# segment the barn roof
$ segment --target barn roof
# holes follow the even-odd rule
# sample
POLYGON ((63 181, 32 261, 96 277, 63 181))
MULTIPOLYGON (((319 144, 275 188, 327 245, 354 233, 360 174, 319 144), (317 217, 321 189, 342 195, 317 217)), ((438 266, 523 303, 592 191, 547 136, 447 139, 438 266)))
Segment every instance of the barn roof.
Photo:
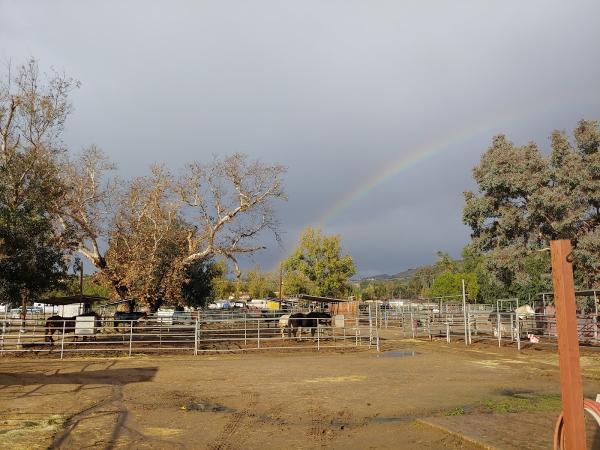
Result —
MULTIPOLYGON (((591 297, 596 296, 594 295, 600 296, 600 289, 594 289, 592 290, 583 290, 575 291, 575 295, 578 296, 584 296, 591 297)), ((543 293, 539 293, 536 295, 540 296, 544 295, 545 296, 552 296, 555 294, 552 292, 545 292, 543 293)))
POLYGON ((329 298, 329 297, 314 296, 303 294, 298 295, 299 299, 318 302, 325 303, 339 303, 348 302, 348 300, 342 299, 329 298))
POLYGON ((109 299, 102 297, 97 296, 81 295, 74 295, 70 296, 57 296, 49 297, 40 301, 40 303, 48 304, 53 305, 64 305, 84 303, 85 304, 91 304, 97 302, 103 301, 107 301, 109 299))

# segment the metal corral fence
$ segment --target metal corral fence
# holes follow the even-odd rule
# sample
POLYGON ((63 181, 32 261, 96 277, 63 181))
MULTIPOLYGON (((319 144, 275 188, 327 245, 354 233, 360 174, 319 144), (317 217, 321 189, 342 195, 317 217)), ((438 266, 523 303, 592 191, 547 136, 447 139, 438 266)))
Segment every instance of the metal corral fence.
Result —
MULTIPOLYGON (((316 321, 293 335, 282 325, 281 316, 289 311, 250 312, 241 310, 184 312, 174 315, 149 315, 139 320, 116 320, 112 318, 80 317, 55 321, 49 327, 45 316, 37 316, 24 321, 16 318, 0 319, 0 354, 31 352, 59 355, 100 352, 114 354, 185 352, 202 353, 278 349, 313 349, 363 347, 381 348, 382 343, 392 343, 406 339, 440 339, 448 342, 461 341, 468 345, 477 342, 491 342, 500 346, 509 345, 520 349, 527 344, 557 346, 556 318, 551 307, 539 313, 527 305, 514 309, 510 302, 501 301, 494 305, 445 305, 441 308, 418 304, 412 304, 396 307, 374 302, 361 305, 355 315, 336 315, 327 323, 316 321)), ((579 338, 582 345, 600 348, 600 329, 596 311, 577 315, 579 338)))
MULTIPOLYGON (((363 324, 376 323, 376 328, 369 333, 375 336, 377 348, 382 340, 391 342, 408 338, 417 339, 442 339, 448 342, 459 340, 469 345, 475 342, 492 342, 498 346, 513 345, 519 350, 526 344, 557 346, 557 336, 556 319, 553 307, 545 307, 540 312, 528 305, 515 308, 515 303, 502 301, 494 305, 479 305, 467 304, 465 308, 458 304, 442 307, 426 307, 416 304, 393 308, 385 304, 373 303, 360 309, 359 321, 363 324)), ((600 348, 600 325, 598 312, 594 310, 587 313, 580 312, 577 316, 577 325, 580 345, 600 348)))
POLYGON ((374 345, 373 335, 368 332, 375 327, 360 324, 356 317, 334 316, 328 324, 315 320, 313 326, 303 328, 292 336, 280 321, 284 312, 246 312, 233 310, 225 311, 190 312, 173 316, 149 315, 139 320, 116 320, 112 317, 98 318, 91 316, 80 316, 75 319, 54 320, 50 324, 45 316, 23 320, 14 318, 0 320, 0 354, 30 352, 55 354, 63 358, 66 354, 99 352, 113 354, 191 352, 195 354, 211 352, 226 352, 265 349, 316 349, 353 347, 374 345))

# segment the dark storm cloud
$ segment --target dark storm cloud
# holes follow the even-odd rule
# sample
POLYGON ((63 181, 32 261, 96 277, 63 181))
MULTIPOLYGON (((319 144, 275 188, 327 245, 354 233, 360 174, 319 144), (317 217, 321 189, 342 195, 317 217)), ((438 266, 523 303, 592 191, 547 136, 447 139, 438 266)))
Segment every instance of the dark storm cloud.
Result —
POLYGON ((446 146, 431 157, 397 174, 354 202, 324 226, 327 232, 342 233, 345 248, 355 257, 360 273, 394 272, 432 260, 436 250, 448 250, 456 257, 469 237, 461 223, 462 191, 472 188, 471 170, 495 133, 504 132, 518 144, 534 139, 544 147, 551 128, 571 129, 580 117, 600 118, 600 61, 596 56, 600 34, 596 23, 600 10, 598 2, 520 1, 489 2, 471 1, 272 1, 152 2, 55 2, 0 1, 0 57, 17 62, 34 55, 43 67, 53 66, 83 81, 83 87, 72 97, 76 109, 68 124, 66 143, 73 149, 95 142, 120 166, 123 176, 143 173, 151 162, 163 161, 176 169, 189 160, 238 151, 289 166, 287 179, 288 203, 278 206, 285 234, 283 250, 269 241, 270 249, 250 262, 271 268, 292 246, 302 228, 317 221, 344 196, 397 159, 457 129, 467 130, 463 139, 446 146), (490 122, 488 127, 471 128, 471 124, 490 122))

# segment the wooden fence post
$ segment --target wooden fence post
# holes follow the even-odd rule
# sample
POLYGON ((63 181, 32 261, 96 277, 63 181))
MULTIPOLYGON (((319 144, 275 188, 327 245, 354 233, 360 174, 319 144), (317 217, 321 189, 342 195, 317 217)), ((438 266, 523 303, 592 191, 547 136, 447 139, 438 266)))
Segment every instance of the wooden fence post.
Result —
POLYGON ((586 449, 586 437, 582 386, 580 366, 580 356, 577 329, 575 295, 571 254, 571 243, 567 240, 551 241, 551 250, 552 272, 556 313, 559 355, 560 380, 564 419, 564 428, 566 449, 586 449))

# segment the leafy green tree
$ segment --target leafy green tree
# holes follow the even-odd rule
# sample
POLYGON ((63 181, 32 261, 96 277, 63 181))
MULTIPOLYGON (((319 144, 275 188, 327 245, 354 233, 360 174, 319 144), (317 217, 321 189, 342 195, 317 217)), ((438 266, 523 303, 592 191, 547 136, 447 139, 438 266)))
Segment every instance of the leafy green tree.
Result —
POLYGON ((436 272, 434 266, 424 266, 418 268, 413 276, 409 282, 409 289, 412 296, 417 297, 429 297, 429 292, 436 272))
POLYGON ((437 260, 434 266, 435 273, 450 272, 452 273, 460 270, 460 262, 453 260, 447 252, 437 251, 437 260))
POLYGON ((216 289, 215 285, 217 280, 223 276, 223 264, 216 264, 211 261, 198 261, 186 267, 186 279, 182 286, 183 294, 183 302, 185 306, 200 307, 205 307, 211 300, 215 299, 216 289))
POLYGON ((298 246, 292 255, 284 263, 286 290, 290 293, 290 286, 296 284, 299 294, 301 289, 308 294, 340 298, 349 292, 348 282, 351 276, 355 274, 356 270, 351 256, 342 254, 340 236, 324 236, 320 230, 312 228, 307 228, 302 235, 298 246))
POLYGON ((551 136, 551 154, 545 157, 534 142, 517 147, 503 136, 496 136, 473 173, 480 192, 466 192, 463 220, 472 230, 472 246, 485 256, 485 267, 496 283, 513 292, 522 292, 547 285, 545 275, 550 273, 549 258, 531 256, 547 247, 551 239, 569 239, 574 243, 576 267, 581 286, 590 288, 600 281, 600 176, 600 131, 598 122, 581 120, 574 131, 574 142, 570 141, 564 132, 554 131, 551 136))
POLYGON ((430 292, 430 297, 447 297, 456 296, 462 294, 462 280, 465 279, 465 286, 469 299, 476 300, 479 292, 479 287, 476 274, 472 272, 467 273, 461 272, 454 273, 446 271, 436 276, 433 282, 430 292))
POLYGON ((478 287, 478 293, 475 298, 478 303, 494 303, 494 301, 507 295, 506 289, 498 284, 486 268, 485 263, 485 256, 471 245, 467 245, 463 250, 462 255, 462 263, 463 271, 470 273, 475 273, 478 287))
POLYGON ((228 299, 230 296, 234 296, 238 290, 236 286, 237 283, 228 278, 229 272, 227 264, 224 261, 214 262, 215 276, 212 281, 213 289, 212 299, 228 299))
POLYGON ((297 270, 284 272, 283 281, 283 291, 286 296, 295 296, 299 294, 316 293, 318 289, 315 282, 310 279, 308 275, 297 270))
POLYGON ((4 240, 3 249, 5 257, 0 260, 0 294, 10 299, 13 304, 20 298, 24 313, 27 303, 39 299, 41 294, 54 288, 61 286, 67 271, 67 266, 62 249, 57 241, 52 224, 44 215, 27 206, 14 210, 0 206, 0 239, 4 240))
POLYGON ((0 81, 0 240, 4 240, 3 249, 5 256, 0 263, 0 288, 15 302, 19 297, 23 306, 29 301, 39 297, 41 293, 56 286, 66 274, 65 255, 74 245, 70 228, 59 225, 56 208, 65 193, 65 187, 60 178, 60 160, 65 151, 60 138, 70 109, 67 95, 78 83, 59 74, 50 75, 40 74, 36 60, 30 60, 0 81))
POLYGON ((246 289, 249 294, 252 298, 264 298, 275 297, 274 293, 276 284, 274 279, 267 274, 261 271, 259 266, 254 269, 247 272, 246 278, 247 282, 246 289))
POLYGON ((361 289, 361 298, 363 301, 366 300, 375 300, 376 298, 376 294, 374 285, 370 283, 369 283, 361 289))
MULTIPOLYGON (((111 288, 107 286, 95 275, 85 275, 83 279, 83 294, 86 295, 99 297, 110 298, 111 294, 111 288)), ((70 275, 64 279, 64 284, 58 289, 53 290, 47 293, 50 296, 65 296, 76 295, 80 293, 80 280, 79 275, 70 275)))

